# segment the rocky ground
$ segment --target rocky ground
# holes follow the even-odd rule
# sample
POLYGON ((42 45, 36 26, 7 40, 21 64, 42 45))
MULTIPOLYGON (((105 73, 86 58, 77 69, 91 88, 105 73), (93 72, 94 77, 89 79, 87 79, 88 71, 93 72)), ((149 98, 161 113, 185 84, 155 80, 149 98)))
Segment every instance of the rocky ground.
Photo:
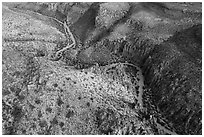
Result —
POLYGON ((42 134, 51 135, 111 134, 118 135, 133 135, 150 134, 154 135, 175 134, 202 134, 202 92, 201 87, 202 75, 202 3, 88 3, 46 3, 35 2, 31 3, 3 3, 2 8, 2 116, 2 134, 11 135, 38 135, 42 134))

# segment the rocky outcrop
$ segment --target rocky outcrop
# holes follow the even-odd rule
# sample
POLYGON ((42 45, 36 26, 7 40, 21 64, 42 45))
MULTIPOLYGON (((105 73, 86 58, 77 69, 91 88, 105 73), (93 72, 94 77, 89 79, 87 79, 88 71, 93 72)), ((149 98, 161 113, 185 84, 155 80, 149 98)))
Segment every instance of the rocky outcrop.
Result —
POLYGON ((202 116, 202 90, 201 86, 202 76, 201 68, 202 52, 202 40, 197 35, 202 31, 202 26, 198 25, 183 31, 175 34, 172 38, 160 45, 156 46, 149 56, 144 65, 145 81, 146 83, 151 89, 152 94, 154 102, 160 111, 169 121, 176 129, 179 134, 201 134, 202 124, 201 120, 202 116))

